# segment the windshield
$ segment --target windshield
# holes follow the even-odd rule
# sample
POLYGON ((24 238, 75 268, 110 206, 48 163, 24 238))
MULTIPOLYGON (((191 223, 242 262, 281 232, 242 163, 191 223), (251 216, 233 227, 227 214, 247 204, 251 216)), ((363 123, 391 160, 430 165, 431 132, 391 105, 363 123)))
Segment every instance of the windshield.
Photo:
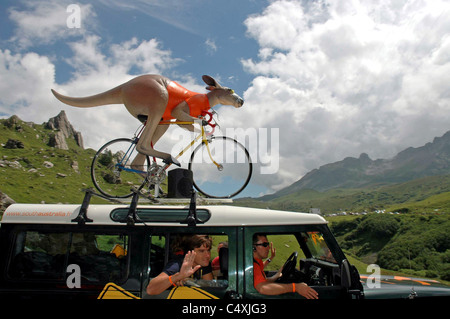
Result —
POLYGON ((330 262, 337 263, 333 256, 325 241, 322 233, 317 231, 307 232, 302 234, 307 247, 312 255, 312 257, 318 259, 330 262))

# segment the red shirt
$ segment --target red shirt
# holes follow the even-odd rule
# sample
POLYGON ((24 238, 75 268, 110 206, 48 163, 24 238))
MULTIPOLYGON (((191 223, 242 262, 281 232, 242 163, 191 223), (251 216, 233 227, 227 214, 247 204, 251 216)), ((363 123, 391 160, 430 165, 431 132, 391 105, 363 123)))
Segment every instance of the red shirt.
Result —
POLYGON ((184 101, 188 104, 190 111, 190 115, 197 118, 199 116, 205 111, 209 110, 210 106, 209 101, 207 95, 190 91, 173 81, 171 81, 167 86, 167 90, 169 94, 169 98, 167 106, 165 111, 162 117, 163 120, 167 120, 174 119, 171 114, 173 109, 178 105, 184 101))
POLYGON ((254 285, 255 289, 256 287, 259 283, 267 281, 266 276, 264 272, 264 265, 262 260, 257 258, 254 258, 253 267, 254 281, 254 285))

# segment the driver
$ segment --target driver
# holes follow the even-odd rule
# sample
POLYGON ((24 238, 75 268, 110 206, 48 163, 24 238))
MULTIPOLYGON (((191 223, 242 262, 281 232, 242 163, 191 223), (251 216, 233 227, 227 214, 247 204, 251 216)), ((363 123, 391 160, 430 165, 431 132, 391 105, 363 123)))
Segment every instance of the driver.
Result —
POLYGON ((266 295, 278 295, 291 292, 297 293, 308 299, 318 299, 318 294, 315 290, 303 283, 277 283, 276 280, 281 277, 282 267, 273 277, 267 278, 264 272, 264 265, 262 260, 267 258, 270 250, 270 245, 265 234, 255 234, 253 237, 253 256, 254 288, 260 293, 266 295))

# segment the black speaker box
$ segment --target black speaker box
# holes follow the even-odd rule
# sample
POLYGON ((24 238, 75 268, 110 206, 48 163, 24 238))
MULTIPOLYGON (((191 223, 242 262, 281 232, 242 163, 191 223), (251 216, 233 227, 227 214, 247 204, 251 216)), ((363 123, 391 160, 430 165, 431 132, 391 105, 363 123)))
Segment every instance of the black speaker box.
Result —
POLYGON ((172 170, 168 172, 168 198, 190 198, 192 193, 193 185, 193 172, 187 169, 178 168, 172 170))

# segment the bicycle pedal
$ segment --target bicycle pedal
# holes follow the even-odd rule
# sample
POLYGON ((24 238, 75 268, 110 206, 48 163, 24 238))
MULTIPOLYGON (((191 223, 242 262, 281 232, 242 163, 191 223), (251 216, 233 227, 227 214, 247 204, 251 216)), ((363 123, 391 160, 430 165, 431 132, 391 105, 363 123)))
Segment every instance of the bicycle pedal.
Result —
POLYGON ((181 165, 179 161, 175 158, 172 156, 168 157, 170 158, 163 159, 163 163, 168 164, 173 164, 178 166, 181 167, 181 165))

